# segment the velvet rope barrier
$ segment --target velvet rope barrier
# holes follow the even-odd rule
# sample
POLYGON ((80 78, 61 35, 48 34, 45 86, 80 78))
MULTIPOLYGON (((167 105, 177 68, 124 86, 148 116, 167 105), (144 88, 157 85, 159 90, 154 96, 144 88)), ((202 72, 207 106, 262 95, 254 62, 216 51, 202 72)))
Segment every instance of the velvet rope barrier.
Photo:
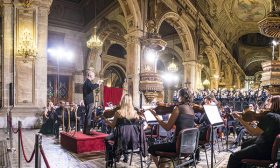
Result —
POLYGON ((19 132, 20 136, 20 141, 23 155, 26 162, 29 163, 33 160, 35 152, 35 148, 33 151, 29 160, 27 160, 27 156, 26 156, 23 144, 22 137, 22 131, 20 128, 19 132))
POLYGON ((40 151, 42 155, 44 161, 47 168, 50 168, 49 164, 44 151, 41 145, 40 147, 40 151))
POLYGON ((9 116, 7 120, 8 122, 8 123, 12 129, 11 129, 14 134, 17 134, 19 131, 19 129, 15 129, 12 124, 12 118, 10 117, 9 116), (16 130, 16 131, 15 132, 15 130, 16 130))

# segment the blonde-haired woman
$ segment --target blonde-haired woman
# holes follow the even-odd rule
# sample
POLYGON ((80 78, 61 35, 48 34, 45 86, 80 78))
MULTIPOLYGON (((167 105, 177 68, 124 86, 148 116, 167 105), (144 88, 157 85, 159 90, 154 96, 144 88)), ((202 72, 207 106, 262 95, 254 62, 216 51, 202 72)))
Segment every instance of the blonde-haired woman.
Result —
POLYGON ((112 165, 112 158, 114 158, 118 161, 120 159, 121 155, 124 155, 124 162, 127 162, 127 155, 125 155, 125 152, 130 149, 138 149, 141 145, 143 157, 144 155, 145 157, 147 153, 145 149, 146 145, 144 140, 143 127, 139 127, 140 119, 140 117, 137 112, 134 108, 132 98, 129 94, 124 94, 122 98, 120 105, 120 109, 115 113, 113 121, 111 123, 107 118, 105 121, 111 128, 115 128, 113 132, 113 135, 106 137, 107 143, 110 139, 114 141, 114 145, 113 146, 108 143, 107 144, 106 142, 107 158, 107 163, 110 165, 108 166, 112 165), (112 152, 108 151, 113 148, 112 152))

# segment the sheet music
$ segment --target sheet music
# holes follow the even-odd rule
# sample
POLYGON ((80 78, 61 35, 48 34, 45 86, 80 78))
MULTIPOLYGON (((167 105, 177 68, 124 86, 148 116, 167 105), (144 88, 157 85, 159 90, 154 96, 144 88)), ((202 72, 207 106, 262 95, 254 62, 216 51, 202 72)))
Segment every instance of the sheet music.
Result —
MULTIPOLYGON (((146 119, 147 122, 157 122, 156 118, 154 116, 149 110, 145 110, 144 115, 146 119)), ((162 117, 163 116, 159 115, 160 119, 162 119, 162 117)))
POLYGON ((212 126, 213 125, 223 124, 223 121, 221 117, 217 106, 215 105, 205 105, 203 106, 207 116, 212 126))

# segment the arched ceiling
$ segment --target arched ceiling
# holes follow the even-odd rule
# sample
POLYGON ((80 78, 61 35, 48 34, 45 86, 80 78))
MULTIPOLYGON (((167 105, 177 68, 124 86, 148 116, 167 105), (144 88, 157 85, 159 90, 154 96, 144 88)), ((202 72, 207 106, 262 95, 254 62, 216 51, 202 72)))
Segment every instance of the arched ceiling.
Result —
POLYGON ((94 23, 95 19, 98 21, 108 14, 110 12, 119 5, 117 1, 115 0, 53 0, 53 2, 50 10, 49 19, 49 24, 58 27, 69 28, 74 30, 83 31, 91 24, 94 23), (96 14, 97 17, 95 17, 95 12, 96 14), (96 8, 96 13, 95 11, 96 8))
POLYGON ((205 17, 209 25, 225 44, 228 49, 247 75, 253 75, 261 69, 260 63, 263 61, 271 58, 271 43, 272 39, 259 34, 259 29, 257 23, 264 18, 265 18, 270 11, 270 0, 202 0, 198 0, 196 1, 192 1, 193 3, 205 17))

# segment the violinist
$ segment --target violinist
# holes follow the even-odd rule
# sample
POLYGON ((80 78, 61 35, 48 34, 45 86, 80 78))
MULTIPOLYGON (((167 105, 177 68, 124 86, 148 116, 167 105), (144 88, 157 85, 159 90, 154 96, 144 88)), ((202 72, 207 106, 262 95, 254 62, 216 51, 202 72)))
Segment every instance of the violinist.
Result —
POLYGON ((125 153, 128 149, 132 149, 134 150, 138 148, 142 145, 143 145, 143 150, 143 152, 147 151, 144 148, 147 145, 144 145, 145 141, 144 140, 140 141, 139 140, 140 131, 137 126, 137 124, 141 119, 137 112, 134 108, 132 98, 129 94, 124 94, 122 98, 120 105, 120 109, 115 112, 113 122, 109 121, 109 119, 105 119, 106 124, 107 124, 112 128, 116 128, 116 129, 113 134, 109 135, 105 140, 106 146, 106 150, 113 149, 115 150, 113 151, 109 151, 109 155, 107 156, 109 161, 109 165, 112 165, 112 157, 115 156, 117 161, 118 159, 119 161, 120 156, 124 154, 124 162, 128 162, 128 157, 125 153), (108 143, 109 139, 114 141, 114 147, 108 143))
POLYGON ((176 140, 178 135, 181 130, 188 128, 193 128, 194 126, 194 112, 192 107, 191 104, 193 100, 193 95, 190 89, 186 88, 183 88, 179 90, 178 95, 178 100, 181 105, 175 106, 172 112, 170 117, 167 122, 165 122, 157 115, 156 111, 152 110, 150 110, 155 117, 159 123, 159 125, 163 127, 164 129, 168 131, 172 129, 173 125, 177 126, 176 127, 175 134, 172 142, 168 143, 160 144, 155 144, 149 147, 148 152, 151 154, 156 165, 158 165, 158 159, 156 153, 156 151, 170 152, 176 152, 176 140))
POLYGON ((241 150, 230 155, 227 168, 237 168, 242 167, 241 159, 247 159, 270 160, 271 156, 272 146, 275 138, 280 132, 280 96, 273 96, 271 100, 270 106, 270 110, 260 113, 249 112, 242 115, 237 114, 239 113, 233 113, 233 115, 245 128, 251 135, 257 136, 256 138, 249 141, 244 142, 241 146, 241 150), (247 123, 255 120, 259 122, 256 127, 251 126, 251 125, 247 123))

